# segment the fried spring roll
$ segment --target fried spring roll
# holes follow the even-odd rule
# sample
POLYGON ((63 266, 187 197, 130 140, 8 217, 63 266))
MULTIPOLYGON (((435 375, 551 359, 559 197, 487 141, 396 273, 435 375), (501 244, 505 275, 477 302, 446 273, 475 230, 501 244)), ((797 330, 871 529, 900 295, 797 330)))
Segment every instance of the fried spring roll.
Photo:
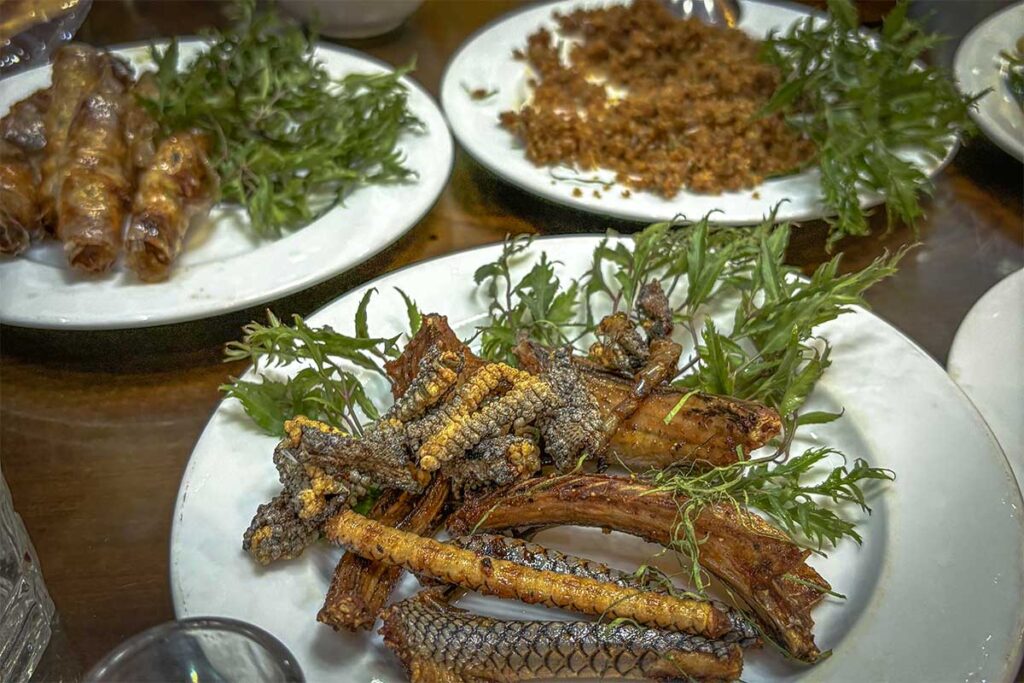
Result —
POLYGON ((50 106, 52 97, 52 88, 45 88, 38 91, 14 104, 0 122, 0 136, 3 140, 16 146, 27 154, 41 153, 45 149, 46 143, 46 113, 50 106))
POLYGON ((43 224, 52 229, 57 225, 57 200, 63 178, 67 159, 69 134, 72 122, 80 106, 99 79, 102 68, 101 56, 93 47, 80 44, 69 44, 57 50, 52 67, 52 101, 45 117, 45 146, 41 169, 40 199, 43 224))
POLYGON ((130 150, 132 164, 135 169, 144 169, 151 165, 155 151, 158 128, 158 124, 141 101, 154 99, 158 95, 155 72, 145 72, 132 86, 127 96, 124 124, 125 138, 130 150))
POLYGON ((37 236, 40 230, 38 198, 38 175, 22 150, 3 140, 0 140, 0 253, 10 255, 19 254, 28 247, 33 237, 37 236))
POLYGON ((489 595, 604 617, 613 620, 620 617, 645 625, 715 638, 731 630, 730 617, 707 601, 693 600, 617 586, 588 578, 538 570, 485 556, 428 538, 390 528, 350 510, 344 510, 326 523, 324 532, 327 538, 368 559, 401 566, 409 571, 489 595))
POLYGON ((174 260, 180 252, 189 227, 194 220, 208 212, 217 194, 218 176, 207 160, 209 139, 199 132, 185 132, 169 136, 160 143, 149 165, 140 176, 132 207, 133 216, 125 238, 125 248, 127 263, 142 281, 158 281, 166 278, 174 260))
POLYGON ((64 244, 65 253, 71 266, 88 272, 99 273, 109 269, 116 259, 120 248, 122 228, 131 191, 128 152, 122 129, 122 121, 125 86, 121 67, 116 59, 104 56, 102 72, 94 88, 82 103, 69 128, 67 162, 58 197, 58 217, 57 234, 64 244))
POLYGON ((443 681, 512 681, 575 678, 737 680, 742 672, 742 654, 738 646, 690 634, 663 631, 634 625, 593 622, 531 621, 500 620, 478 615, 447 605, 435 592, 424 591, 385 610, 381 633, 387 646, 397 654, 413 681, 436 683, 443 681))

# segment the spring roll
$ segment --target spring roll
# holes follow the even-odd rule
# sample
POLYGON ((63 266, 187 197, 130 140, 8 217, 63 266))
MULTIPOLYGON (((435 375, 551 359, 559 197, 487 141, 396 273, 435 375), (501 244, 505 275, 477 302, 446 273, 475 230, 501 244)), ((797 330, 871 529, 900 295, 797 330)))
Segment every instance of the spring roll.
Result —
POLYGON ((72 121, 83 101, 98 81, 101 70, 100 54, 90 46, 79 44, 70 44, 62 47, 56 52, 52 68, 52 101, 45 117, 45 146, 41 167, 40 197, 42 222, 50 229, 55 228, 57 217, 57 199, 66 166, 68 136, 72 121))
POLYGON ((36 170, 26 156, 23 150, 5 140, 0 140, 0 254, 15 255, 24 251, 40 231, 38 192, 38 176, 36 170))
POLYGON ((186 234, 192 222, 208 212, 218 192, 218 176, 208 161, 209 139, 200 132, 190 131, 172 135, 162 141, 157 148, 150 165, 141 174, 132 207, 132 218, 126 235, 125 251, 128 264, 142 281, 157 281, 166 278, 173 262, 180 251, 186 234))
POLYGON ((63 244, 70 266, 89 272, 98 273, 109 269, 116 259, 120 248, 122 228, 132 189, 129 152, 123 131, 123 114, 126 86, 118 61, 104 56, 101 74, 93 90, 86 96, 73 119, 68 134, 66 163, 57 201, 57 233, 63 244))

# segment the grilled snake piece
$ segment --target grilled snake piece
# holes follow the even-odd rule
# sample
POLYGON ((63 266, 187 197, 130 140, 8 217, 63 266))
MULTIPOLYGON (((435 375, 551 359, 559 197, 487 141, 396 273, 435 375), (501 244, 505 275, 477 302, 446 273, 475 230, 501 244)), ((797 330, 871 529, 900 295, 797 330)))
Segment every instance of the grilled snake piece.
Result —
MULTIPOLYGON (((606 583, 639 590, 669 593, 668 584, 647 580, 596 561, 567 554, 518 538, 495 534, 482 533, 457 537, 448 541, 454 545, 486 556, 505 560, 536 569, 589 578, 606 583)), ((761 644, 756 628, 742 612, 718 601, 711 601, 714 606, 729 616, 731 629, 719 638, 726 643, 735 643, 745 648, 761 644)))
MULTIPOLYGON (((693 521, 697 538, 701 538, 700 565, 723 582, 755 612, 762 626, 795 658, 812 663, 821 655, 813 640, 811 610, 831 586, 805 561, 811 552, 796 545, 784 534, 758 516, 726 503, 704 506, 693 521)), ((448 531, 455 536, 477 531, 495 531, 526 527, 573 525, 605 528, 625 532, 668 547, 672 545, 679 522, 679 511, 686 498, 658 491, 641 482, 619 477, 580 474, 530 480, 470 501, 448 519, 448 531)))
MULTIPOLYGON (((337 566, 323 606, 317 616, 317 620, 334 628, 356 631, 372 627, 403 573, 402 567, 368 560, 353 553, 345 553, 337 566)), ((446 505, 450 495, 450 486, 445 478, 437 477, 422 495, 392 490, 386 491, 370 513, 371 518, 416 534, 433 534, 443 523, 446 505)))
POLYGON ((391 528, 349 510, 343 510, 326 523, 324 531, 327 538, 368 559, 401 566, 410 571, 461 587, 502 598, 517 599, 530 604, 540 604, 613 619, 622 617, 642 624, 713 637, 721 636, 731 628, 728 616, 705 601, 691 600, 602 583, 592 579, 536 570, 502 560, 488 558, 454 546, 391 528))
POLYGON ((181 251, 187 231, 195 220, 207 214, 218 191, 218 176, 208 161, 209 139, 202 133, 191 131, 172 135, 161 141, 149 164, 140 175, 132 206, 132 218, 125 237, 125 248, 127 263, 141 280, 151 282, 165 279, 169 274, 173 261, 181 251))
POLYGON ((428 590, 394 605, 384 611, 382 633, 385 643, 403 662, 413 681, 514 681, 554 678, 595 677, 629 679, 674 678, 736 680, 742 672, 742 654, 737 646, 695 635, 663 631, 631 625, 614 625, 596 622, 508 621, 479 616, 446 604, 428 590))
POLYGON ((117 258, 121 243, 123 223, 130 197, 132 184, 128 152, 122 129, 122 118, 127 76, 125 64, 115 57, 103 54, 101 60, 101 74, 94 88, 83 101, 72 121, 68 135, 68 148, 63 180, 59 187, 57 207, 57 231, 70 265, 85 271, 96 273, 108 270, 117 258))

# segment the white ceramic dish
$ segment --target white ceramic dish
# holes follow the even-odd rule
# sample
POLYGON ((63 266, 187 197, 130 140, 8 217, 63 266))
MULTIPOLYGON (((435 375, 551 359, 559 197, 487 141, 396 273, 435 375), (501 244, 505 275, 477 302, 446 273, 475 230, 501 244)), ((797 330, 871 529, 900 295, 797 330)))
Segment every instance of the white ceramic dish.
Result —
POLYGON ((960 88, 964 93, 977 93, 989 88, 993 90, 980 100, 976 110, 972 110, 971 115, 986 136, 1005 151, 1024 162, 1024 112, 1011 94, 1007 85, 999 52, 1003 50, 1012 50, 1018 39, 1024 32, 1024 1, 1006 8, 994 14, 978 25, 962 40, 954 59, 954 72, 960 88))
POLYGON ((951 348, 947 365, 950 376, 957 382, 983 415, 1003 448, 1019 482, 1024 482, 1024 270, 1018 270, 995 285, 971 308, 958 329, 951 348))
MULTIPOLYGON (((891 326, 868 312, 856 311, 820 329, 834 343, 833 364, 811 398, 814 409, 847 410, 843 419, 815 430, 810 437, 897 472, 896 483, 871 498, 874 513, 860 528, 865 544, 846 543, 811 563, 849 600, 842 603, 827 599, 815 612, 817 642, 834 656, 811 668, 790 665, 770 650, 747 653, 744 681, 1009 681, 1016 672, 1021 653, 1024 537, 1020 496, 1005 459, 976 410, 936 362, 891 326)), ((261 569, 241 550, 241 537, 257 506, 279 491, 271 456, 276 440, 258 432, 233 400, 219 406, 197 444, 182 481, 173 522, 171 546, 171 586, 177 616, 220 615, 244 619, 272 632, 295 654, 310 681, 404 681, 399 664, 374 633, 339 634, 314 621, 341 551, 322 545, 309 549, 300 559, 261 569)), ((377 287, 380 297, 370 308, 371 333, 396 334, 406 329, 404 307, 393 286, 414 294, 422 310, 446 313, 457 332, 466 337, 486 311, 471 286, 474 269, 495 259, 500 247, 489 246, 421 263, 385 276, 342 297, 310 318, 309 323, 350 331, 357 304, 368 287, 377 287)), ((603 536, 599 531, 566 528, 545 532, 543 542, 627 569, 649 559, 656 548, 622 535, 603 536)), ((537 240, 531 248, 533 258, 545 250, 564 275, 581 275, 599 238, 580 236, 537 240)), ((492 614, 518 617, 539 612, 516 603, 473 597, 473 607, 492 614)), ((371 396, 386 396, 384 382, 377 377, 366 384, 371 396)), ((408 578, 399 590, 406 595, 418 585, 408 578)))
MULTIPOLYGON (((401 79, 409 89, 409 109, 425 123, 424 133, 404 135, 400 143, 408 166, 420 176, 405 184, 367 186, 356 189, 346 200, 309 226, 276 240, 257 241, 243 223, 245 215, 216 209, 209 224, 193 229, 169 279, 162 283, 142 284, 121 262, 110 272, 98 278, 69 270, 58 242, 36 244, 19 257, 0 257, 0 322, 31 328, 106 329, 144 327, 212 317, 269 301, 300 291, 335 276, 375 255, 403 235, 429 211, 447 183, 453 160, 453 144, 445 120, 430 96, 410 78, 401 79)), ((392 68, 363 54, 322 44, 316 51, 330 73, 337 76, 353 72, 384 72, 392 68)), ((5 79, 0 94, 0 116, 14 103, 50 81, 49 65, 5 79)), ((135 46, 114 50, 142 68, 149 62, 147 46, 135 46)), ((182 60, 202 48, 198 40, 182 42, 182 60)))
MULTIPOLYGON (((527 94, 527 66, 511 57, 513 49, 525 47, 527 36, 542 26, 555 30, 552 13, 582 6, 588 7, 612 4, 607 0, 569 0, 516 11, 481 29, 464 44, 449 62, 441 86, 441 102, 457 140, 478 162, 503 179, 545 199, 581 210, 629 220, 649 222, 668 220, 680 215, 693 219, 718 210, 711 218, 717 223, 739 225, 759 223, 779 202, 778 221, 815 219, 828 215, 819 186, 819 172, 816 168, 786 177, 771 179, 752 189, 713 195, 682 191, 674 198, 668 200, 654 193, 632 191, 628 199, 621 196, 624 186, 614 184, 597 199, 587 186, 580 197, 572 196, 578 184, 553 180, 550 167, 536 167, 527 159, 517 139, 498 124, 499 113, 519 108, 527 94), (481 88, 498 90, 495 95, 485 100, 473 100, 465 90, 481 88)), ((760 39, 774 29, 782 31, 811 13, 808 9, 796 5, 740 0, 742 12, 739 28, 760 39)), ((942 161, 920 154, 907 155, 930 177, 939 171, 955 152, 953 145, 942 161)), ((882 202, 880 195, 863 194, 861 204, 866 207, 882 202)), ((614 172, 581 173, 582 178, 614 179, 614 172)), ((572 171, 562 168, 559 175, 572 175, 572 171)))

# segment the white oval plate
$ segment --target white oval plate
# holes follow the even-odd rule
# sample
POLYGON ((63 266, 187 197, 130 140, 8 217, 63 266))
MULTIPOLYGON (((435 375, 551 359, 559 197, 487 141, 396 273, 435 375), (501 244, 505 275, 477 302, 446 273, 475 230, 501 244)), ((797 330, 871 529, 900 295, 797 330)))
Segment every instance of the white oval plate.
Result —
MULTIPOLYGON (((814 611, 818 644, 835 654, 815 667, 796 667, 768 649, 748 653, 743 680, 916 681, 1008 681, 1016 671, 1021 652, 1024 538, 1020 496, 1005 459, 976 410, 937 364, 893 327, 867 312, 857 310, 820 330, 834 343, 833 364, 810 399, 815 409, 847 410, 843 419, 815 430, 812 438, 897 472, 897 481, 870 500, 875 513, 862 524, 863 546, 848 542, 812 563, 848 601, 827 600, 814 611)), ((277 440, 258 432, 235 401, 225 401, 216 411, 197 444, 182 481, 173 522, 171 545, 171 588, 177 616, 224 615, 255 623, 281 639, 295 654, 310 681, 404 681, 399 664, 374 633, 339 634, 315 621, 341 551, 319 544, 297 559, 260 569, 241 549, 241 537, 257 507, 278 492, 278 479, 270 457, 277 440)), ((468 336, 487 309, 471 287, 474 269, 498 256, 500 246, 490 246, 443 257, 391 273, 338 299, 310 318, 309 323, 350 331, 358 302, 368 287, 377 287, 380 298, 369 307, 373 334, 397 334, 406 329, 404 307, 393 286, 414 294, 422 310, 444 312, 460 336, 468 336)), ((624 535, 567 527, 546 532, 543 542, 628 569, 650 558, 656 548, 624 535)), ((530 249, 533 259, 545 250, 564 275, 579 276, 589 265, 596 236, 538 239, 530 249)), ((497 615, 520 617, 539 613, 518 603, 473 597, 473 607, 497 615)), ((387 397, 386 384, 377 377, 366 384, 372 397, 387 397)), ((399 591, 406 595, 417 586, 408 576, 399 591)), ((559 614, 541 610, 549 619, 559 614)))
MULTIPOLYGON (((335 207, 312 224, 276 240, 257 240, 244 223, 242 212, 215 209, 208 224, 193 229, 168 281, 149 284, 140 282, 121 262, 106 275, 90 276, 69 269, 58 241, 35 244, 19 257, 0 257, 0 322, 31 328, 84 329, 113 329, 143 327, 194 320, 232 312, 295 293, 335 276, 375 255, 402 236, 429 211, 447 183, 453 161, 453 145, 448 127, 437 105, 422 87, 407 77, 401 80, 409 89, 409 109, 426 124, 423 134, 405 134, 399 142, 408 166, 420 176, 405 184, 364 186, 353 191, 342 206, 335 207)), ((372 73, 392 71, 392 67, 357 52, 320 43, 316 53, 333 77, 355 72, 372 73)), ((50 66, 43 66, 4 80, 0 96, 0 116, 6 113, 10 105, 50 82, 50 66)), ((132 61, 137 70, 149 64, 148 47, 139 45, 112 50, 132 61)), ((188 40, 180 43, 183 61, 202 48, 201 41, 188 40)))
MULTIPOLYGON (((718 210, 711 218, 716 223, 738 225, 758 223, 782 202, 776 218, 780 221, 808 220, 828 216, 819 184, 820 172, 815 168, 790 176, 770 179, 751 189, 714 195, 683 190, 670 200, 657 194, 632 190, 628 199, 620 196, 625 187, 615 183, 597 199, 587 186, 580 197, 572 196, 577 184, 552 179, 551 167, 537 167, 526 158, 521 143, 497 121, 501 112, 519 108, 527 94, 527 66, 512 58, 512 50, 525 47, 527 36, 543 26, 553 30, 557 27, 551 16, 554 11, 567 12, 578 7, 597 7, 613 3, 606 0, 568 0, 514 12, 485 27, 469 39, 450 60, 441 84, 441 102, 457 140, 481 165, 505 180, 545 199, 576 209, 631 220, 650 222, 668 220, 680 215, 693 219, 718 210), (483 101, 473 100, 465 89, 497 89, 495 96, 483 101)), ((782 31, 812 13, 805 7, 748 0, 740 0, 742 12, 739 28, 763 40, 772 29, 782 31)), ((952 158, 956 145, 951 145, 948 155, 941 161, 924 154, 912 153, 905 155, 931 177, 952 158)), ((598 177, 609 182, 616 176, 612 171, 582 172, 580 178, 598 177)), ((861 202, 865 208, 882 202, 881 195, 864 193, 861 202)), ((573 174, 561 167, 559 177, 573 174)))
POLYGON ((1018 270, 995 285, 975 303, 960 325, 952 344, 947 365, 950 376, 957 382, 983 415, 1002 446, 1019 482, 1024 481, 1024 270, 1018 270))
POLYGON ((964 93, 977 93, 989 87, 993 90, 980 100, 976 109, 971 111, 972 117, 988 138, 1008 153, 1024 162, 1024 113, 1009 91, 1004 75, 999 51, 1012 50, 1024 29, 1024 1, 997 12, 975 27, 961 42, 954 59, 954 72, 960 88, 964 93))

